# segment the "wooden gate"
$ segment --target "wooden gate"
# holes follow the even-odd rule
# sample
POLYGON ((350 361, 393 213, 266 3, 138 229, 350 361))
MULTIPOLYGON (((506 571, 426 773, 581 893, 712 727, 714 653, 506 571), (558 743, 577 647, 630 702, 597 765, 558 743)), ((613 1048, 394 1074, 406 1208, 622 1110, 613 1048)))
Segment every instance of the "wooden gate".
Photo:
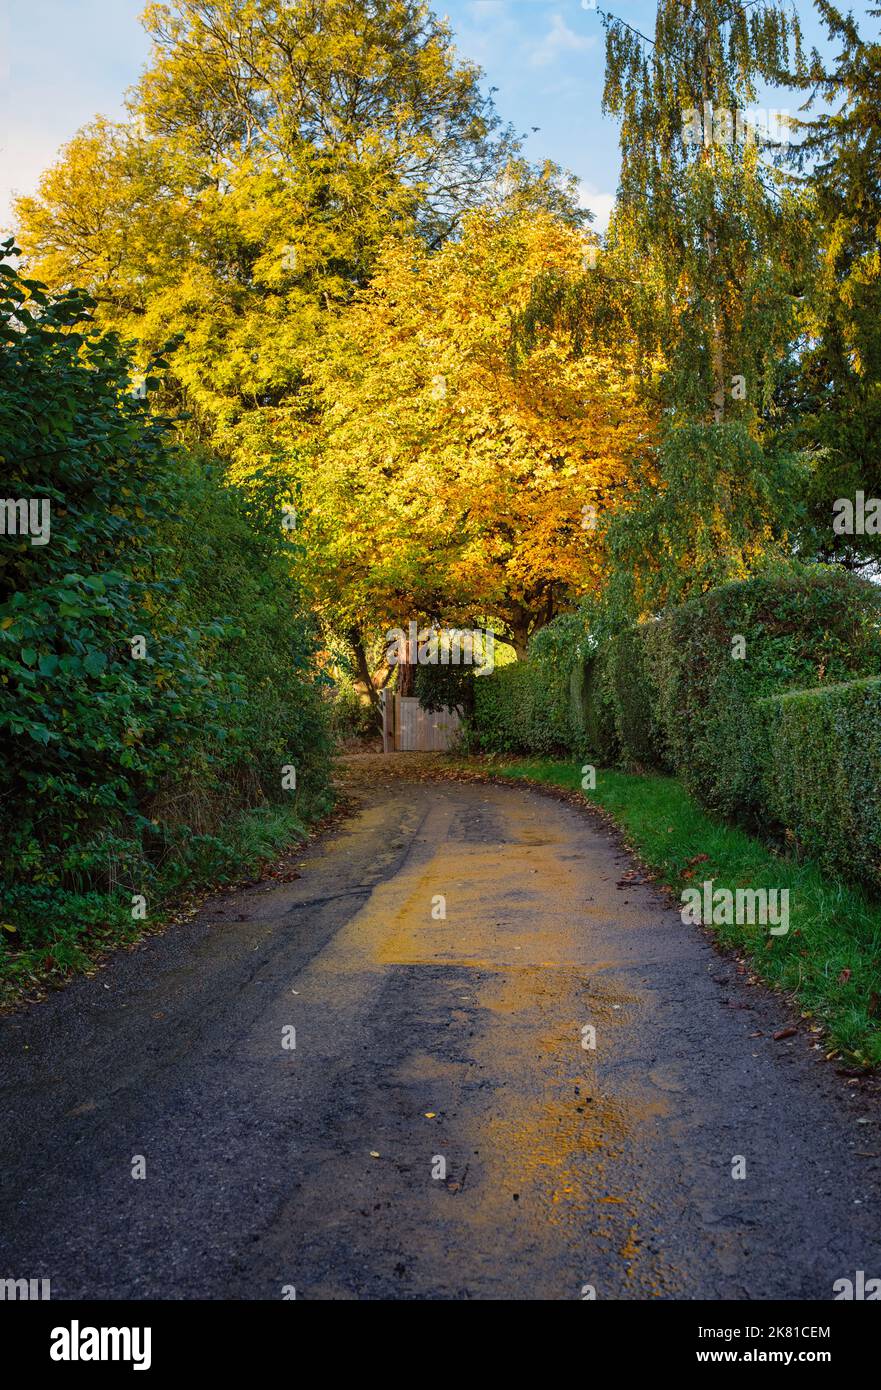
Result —
POLYGON ((458 713, 447 709, 432 712, 424 709, 416 697, 401 696, 389 691, 383 691, 383 752, 402 751, 445 751, 450 748, 461 723, 458 713))

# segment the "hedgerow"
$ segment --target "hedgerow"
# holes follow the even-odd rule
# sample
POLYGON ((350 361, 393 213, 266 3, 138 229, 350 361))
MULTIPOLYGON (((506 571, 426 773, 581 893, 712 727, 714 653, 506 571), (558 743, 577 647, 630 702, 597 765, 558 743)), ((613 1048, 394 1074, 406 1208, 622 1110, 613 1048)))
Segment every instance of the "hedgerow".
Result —
POLYGON ((881 884, 881 846, 876 809, 881 795, 881 751, 870 723, 879 701, 875 681, 845 684, 855 678, 881 676, 881 594, 877 587, 836 567, 794 565, 712 590, 656 619, 608 637, 583 659, 587 638, 576 618, 558 629, 550 653, 534 643, 527 660, 487 679, 474 717, 481 747, 495 752, 587 751, 599 764, 672 770, 706 806, 773 837, 782 827, 796 847, 843 873, 881 884), (562 720, 561 674, 568 666, 563 634, 569 643, 570 725, 562 720))
POLYGON ((762 729, 762 787, 768 819, 778 824, 793 847, 834 873, 861 880, 876 888, 881 887, 881 679, 872 678, 764 698, 756 708, 762 729))
POLYGON ((5 951, 43 950, 47 961, 74 962, 80 943, 118 919, 130 919, 132 894, 152 898, 194 866, 232 871, 223 827, 233 812, 283 798, 282 765, 296 765, 303 795, 321 797, 326 780, 326 747, 319 696, 309 672, 313 640, 291 577, 295 550, 283 532, 280 483, 266 476, 245 491, 224 487, 217 465, 176 452, 169 443, 169 421, 154 417, 131 393, 129 360, 114 336, 93 332, 88 298, 75 292, 52 296, 8 265, 0 265, 0 463, 9 500, 49 504, 49 543, 34 545, 7 506, 0 553, 0 866, 5 951))
POLYGON ((583 685, 585 636, 576 615, 564 615, 537 632, 530 643, 528 659, 497 668, 491 675, 479 675, 473 682, 474 707, 471 725, 472 740, 485 752, 500 753, 533 749, 542 753, 581 748, 584 744, 584 689, 583 685))
POLYGON ((772 693, 881 673, 881 594, 873 585, 837 568, 816 565, 794 567, 715 589, 675 609, 641 630, 652 681, 639 687, 644 693, 643 720, 659 729, 657 764, 671 766, 704 804, 734 818, 748 820, 762 816, 761 754, 756 700, 772 693))

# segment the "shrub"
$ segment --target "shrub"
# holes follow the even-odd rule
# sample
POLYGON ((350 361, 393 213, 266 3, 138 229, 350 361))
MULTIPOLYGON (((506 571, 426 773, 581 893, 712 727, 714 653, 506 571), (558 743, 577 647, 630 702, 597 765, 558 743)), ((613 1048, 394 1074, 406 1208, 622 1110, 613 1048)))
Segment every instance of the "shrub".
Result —
POLYGON ((517 661, 475 681, 473 722, 470 729, 471 740, 477 743, 483 752, 502 753, 519 751, 533 746, 535 697, 538 674, 528 662, 517 661))
POLYGON ((539 752, 581 751, 585 744, 582 697, 584 631, 576 615, 563 615, 535 635, 530 644, 527 660, 496 668, 492 675, 482 675, 474 679, 474 708, 469 737, 484 751, 500 753, 533 750, 539 752))
POLYGON ((608 699, 611 705, 621 760, 628 764, 665 767, 664 741, 659 719, 659 693, 655 679, 653 659, 656 655, 660 630, 658 624, 651 623, 621 632, 609 642, 607 679, 609 683, 608 699))
POLYGON ((584 714, 585 736, 588 750, 599 762, 610 765, 616 762, 620 752, 615 717, 615 703, 613 681, 613 664, 611 644, 606 643, 586 662, 584 682, 585 710, 584 714))
POLYGON ((473 713, 475 680, 486 680, 487 676, 475 677, 475 666, 437 662, 416 667, 414 677, 414 693, 425 710, 435 712, 447 709, 457 711, 461 716, 470 717, 473 713))
POLYGON ((881 888, 881 680, 872 678, 760 699, 757 710, 762 732, 762 786, 769 816, 783 829, 796 848, 828 870, 881 888))
POLYGON ((314 641, 291 578, 295 549, 282 531, 279 483, 263 476, 246 492, 223 486, 217 465, 175 452, 168 443, 169 421, 155 418, 130 393, 130 363, 113 336, 92 331, 87 298, 75 293, 52 296, 0 264, 0 461, 10 497, 44 499, 52 504, 49 544, 34 546, 20 533, 0 536, 0 736, 17 751, 0 762, 0 868, 5 918, 23 938, 52 946, 57 960, 71 939, 130 912, 132 892, 149 896, 188 864, 211 861, 229 867, 221 826, 228 813, 283 797, 281 765, 293 763, 303 790, 320 795, 328 775, 319 697, 309 672, 314 641))
POLYGON ((734 817, 756 819, 762 812, 756 699, 784 690, 837 682, 881 672, 881 593, 872 585, 834 567, 797 567, 720 587, 666 614, 647 640, 648 661, 657 695, 656 724, 662 734, 658 761, 666 758, 688 786, 710 807, 734 817), (737 659, 735 638, 744 638, 743 659, 737 659))

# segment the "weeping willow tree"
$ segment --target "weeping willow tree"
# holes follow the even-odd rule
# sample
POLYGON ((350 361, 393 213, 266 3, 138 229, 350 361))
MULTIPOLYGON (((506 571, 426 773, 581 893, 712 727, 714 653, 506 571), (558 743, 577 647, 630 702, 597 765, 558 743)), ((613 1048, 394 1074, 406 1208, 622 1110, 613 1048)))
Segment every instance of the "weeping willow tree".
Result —
POLYGON ((791 131, 787 115, 756 108, 760 89, 806 67, 796 12, 772 0, 659 0, 653 37, 605 14, 607 62, 603 109, 621 121, 622 182, 608 248, 643 307, 634 324, 663 358, 665 423, 657 458, 650 461, 641 487, 608 536, 614 571, 612 594, 641 613, 748 572, 770 551, 778 550, 803 495, 801 460, 774 447, 774 391, 780 369, 790 358, 799 330, 799 303, 810 241, 804 211, 778 167, 791 131))
POLYGON ((820 252, 809 299, 807 341, 794 376, 790 402, 793 439, 812 441, 822 449, 821 461, 812 476, 804 548, 852 568, 877 567, 881 558, 881 534, 838 534, 833 528, 836 500, 863 490, 866 497, 881 497, 881 32, 881 8, 871 8, 860 23, 827 0, 815 1, 835 54, 830 64, 814 52, 808 76, 793 84, 809 96, 804 109, 810 109, 820 97, 826 107, 800 122, 801 139, 791 150, 792 163, 810 190, 820 232, 820 252))
POLYGON ((543 278, 520 325, 516 350, 528 349, 537 324, 549 321, 569 331, 575 352, 615 320, 639 343, 645 391, 655 393, 662 417, 658 448, 645 457, 643 479, 608 529, 609 594, 622 619, 645 613, 750 571, 769 550, 779 550, 804 491, 802 459, 775 447, 775 386, 799 336, 800 301, 810 245, 807 214, 781 167, 790 131, 786 115, 756 109, 761 90, 807 68, 796 14, 775 0, 659 0, 653 34, 642 33, 624 20, 601 11, 607 37, 604 111, 620 121, 621 175, 616 211, 602 250, 591 256, 579 283, 543 278))

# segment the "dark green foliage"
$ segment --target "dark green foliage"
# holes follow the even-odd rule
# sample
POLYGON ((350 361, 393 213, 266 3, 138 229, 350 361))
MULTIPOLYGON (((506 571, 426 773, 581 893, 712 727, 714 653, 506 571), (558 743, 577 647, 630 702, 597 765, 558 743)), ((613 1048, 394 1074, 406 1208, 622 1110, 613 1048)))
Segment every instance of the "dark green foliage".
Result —
POLYGON ((608 679, 611 685, 610 698, 621 757, 624 762, 633 765, 662 766, 664 762, 662 730, 659 719, 659 694, 654 676, 651 659, 658 644, 659 624, 649 624, 642 627, 626 629, 610 642, 608 653, 608 679))
POLYGON ((567 737, 559 680, 559 634, 530 650, 530 661, 502 670, 487 683, 475 715, 482 747, 490 752, 584 750, 606 766, 618 763, 674 770, 704 804, 736 820, 768 830, 771 819, 790 829, 809 852, 850 875, 881 881, 877 813, 881 792, 880 735, 864 733, 881 701, 877 682, 839 683, 881 674, 881 590, 839 568, 789 566, 746 581, 716 588, 655 620, 606 639, 582 668, 579 643, 572 643, 569 666, 570 714, 567 737), (854 828, 861 803, 867 807, 862 830, 854 828), (803 692, 784 699, 765 699, 792 690, 803 692), (803 688, 817 687, 817 701, 803 688), (829 705, 818 697, 830 690, 829 705))
MULTIPOLYGON (((881 673, 881 591, 835 567, 793 568, 713 590, 653 622, 625 631, 605 643, 591 665, 587 720, 591 745, 604 761, 672 769, 705 804, 732 819, 765 827, 768 819, 768 769, 774 766, 780 787, 802 786, 801 750, 779 746, 769 755, 767 741, 767 707, 760 700, 774 692, 811 686, 823 688, 851 677, 881 673), (610 732, 613 721, 621 753, 616 756, 610 732), (744 638, 743 660, 736 657, 738 638, 744 638)), ((795 808, 773 815, 799 833, 795 808)), ((841 746, 837 754, 830 749, 816 755, 821 761, 849 756, 841 746)), ((795 793, 788 791, 780 806, 796 808, 795 793)), ((855 839, 857 861, 867 846, 855 839)), ((834 737, 844 740, 847 731, 842 726, 834 737)), ((804 775, 809 781, 814 774, 810 764, 804 775)))
POLYGON ((759 727, 754 701, 770 692, 844 680, 881 671, 881 591, 835 567, 790 567, 747 581, 721 586, 667 613, 662 619, 623 632, 606 642, 592 664, 588 724, 597 752, 609 758, 609 724, 613 719, 623 762, 675 770, 705 804, 733 818, 750 821, 762 817, 761 759, 757 747, 759 727))
POLYGON ((804 459, 797 454, 762 446, 740 420, 717 424, 688 423, 666 428, 653 466, 634 487, 632 505, 612 515, 607 527, 611 574, 605 602, 632 620, 644 613, 655 613, 719 585, 737 580, 754 568, 758 555, 783 548, 787 529, 796 523, 808 474, 804 459))
POLYGON ((602 646, 587 662, 585 672, 585 709, 584 716, 585 734, 588 751, 602 764, 614 764, 620 752, 616 726, 611 653, 608 646, 602 646))
POLYGON ((706 804, 740 818, 759 811, 759 774, 754 748, 756 726, 753 700, 773 691, 881 672, 881 591, 837 568, 816 566, 808 568, 791 567, 750 580, 713 589, 657 620, 622 632, 604 643, 590 666, 587 720, 592 746, 607 759, 617 741, 622 761, 676 770, 706 804), (737 657, 739 638, 743 638, 743 660, 737 657))
POLYGON ((881 887, 881 680, 871 678, 762 699, 757 708, 762 727, 762 783, 768 815, 780 825, 798 849, 831 872, 881 887))
POLYGON ((475 704, 470 734, 472 739, 482 751, 493 753, 515 752, 533 746, 531 741, 537 733, 534 718, 537 687, 541 678, 540 673, 526 661, 518 661, 495 671, 492 675, 481 678, 475 685, 475 704))
POLYGON ((477 677, 474 682, 475 705, 470 735, 483 751, 501 753, 534 749, 543 752, 568 750, 581 751, 584 741, 581 677, 584 661, 585 633, 577 615, 566 614, 539 631, 530 643, 528 659, 498 668, 490 675, 477 677))
POLYGON ((659 718, 672 766, 705 804, 740 820, 762 817, 761 770, 756 751, 757 720, 754 700, 776 691, 818 685, 881 672, 881 593, 873 586, 837 569, 817 566, 790 569, 712 590, 664 616, 653 652, 654 676, 659 693, 659 718), (736 657, 739 636, 745 640, 743 660, 736 657))
MULTIPOLYGON (((418 665, 415 670, 414 681, 414 693, 426 710, 436 711, 451 709, 466 717, 472 715, 474 706, 475 666, 437 662, 433 664, 418 665)), ((488 678, 481 676, 480 681, 488 678)))
POLYGON ((120 916, 131 920, 131 894, 143 894, 151 905, 161 887, 209 862, 230 872, 221 829, 228 813, 283 796, 280 767, 293 763, 307 795, 319 794, 326 780, 320 701, 307 672, 313 644, 289 576, 295 553, 282 528, 282 494, 268 477, 247 493, 225 488, 211 467, 174 453, 167 444, 168 421, 152 417, 129 393, 129 362, 113 336, 93 333, 87 299, 73 294, 54 297, 0 265, 0 458, 7 497, 51 500, 51 539, 36 547, 25 534, 0 535, 0 817, 3 920, 17 928, 17 945, 45 948, 48 960, 73 961, 76 941, 120 916), (132 638, 145 638, 144 659, 133 658, 132 638))
POLYGON ((834 501, 863 489, 867 497, 881 495, 881 277, 878 254, 878 227, 881 220, 881 40, 860 30, 861 20, 825 0, 816 0, 820 16, 827 29, 836 59, 828 71, 815 52, 809 70, 793 80, 808 96, 807 107, 821 99, 826 109, 804 121, 788 156, 808 179, 819 247, 807 298, 811 314, 802 352, 791 360, 792 380, 780 400, 787 407, 790 437, 817 452, 807 497, 807 520, 799 539, 805 553, 843 560, 851 566, 876 562, 881 551, 881 537, 874 534, 838 535, 832 530, 834 501))

